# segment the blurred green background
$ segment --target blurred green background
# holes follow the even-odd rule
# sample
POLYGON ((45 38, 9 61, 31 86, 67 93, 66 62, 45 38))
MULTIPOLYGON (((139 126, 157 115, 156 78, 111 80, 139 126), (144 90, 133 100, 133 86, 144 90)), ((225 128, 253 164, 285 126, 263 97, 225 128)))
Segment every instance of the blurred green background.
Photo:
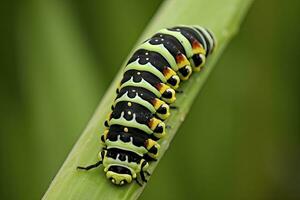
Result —
MULTIPOLYGON (((235 37, 220 60, 194 104, 193 108, 177 135, 142 195, 141 199, 278 199, 300 199, 300 142, 299 127, 300 111, 299 107, 300 97, 299 91, 300 79, 299 59, 300 31, 299 23, 300 15, 300 1, 256 0, 241 28, 239 35, 235 37)), ((0 42, 1 114, 0 139, 1 199, 40 199, 89 119, 113 77, 135 43, 140 34, 160 5, 162 1, 111 1, 47 0, 43 1, 31 0, 22 2, 14 0, 2 2, 0 8, 1 23, 0 42)))

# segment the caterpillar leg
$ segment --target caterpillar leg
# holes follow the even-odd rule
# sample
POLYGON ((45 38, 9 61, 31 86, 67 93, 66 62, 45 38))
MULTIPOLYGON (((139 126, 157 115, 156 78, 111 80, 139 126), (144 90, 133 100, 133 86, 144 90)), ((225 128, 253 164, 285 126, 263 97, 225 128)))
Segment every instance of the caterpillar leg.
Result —
POLYGON ((99 161, 94 164, 92 164, 88 166, 84 167, 82 166, 78 166, 77 169, 89 171, 88 170, 95 168, 96 168, 102 164, 104 163, 102 161, 106 153, 106 150, 102 150, 101 152, 100 150, 98 157, 99 155, 99 161))
POLYGON ((89 171, 88 170, 95 168, 96 168, 102 164, 102 161, 98 161, 97 163, 84 167, 80 166, 77 167, 77 169, 89 171))
POLYGON ((143 186, 143 184, 139 182, 137 178, 135 180, 139 186, 143 186))
POLYGON ((169 125, 166 126, 167 129, 171 129, 172 127, 169 125))
POLYGON ((143 171, 141 171, 140 174, 142 181, 147 183, 147 179, 146 179, 143 171))
POLYGON ((176 90, 176 93, 180 94, 183 93, 183 90, 176 90))
POLYGON ((170 106, 170 109, 177 110, 179 108, 176 106, 170 106))

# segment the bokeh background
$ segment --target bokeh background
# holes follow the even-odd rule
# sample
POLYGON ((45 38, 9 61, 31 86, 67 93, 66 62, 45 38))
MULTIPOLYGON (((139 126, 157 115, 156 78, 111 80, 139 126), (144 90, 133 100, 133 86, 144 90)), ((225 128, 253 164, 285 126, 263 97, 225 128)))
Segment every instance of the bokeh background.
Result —
MULTIPOLYGON (((194 104, 193 108, 155 172, 140 199, 259 199, 265 200, 281 199, 292 200, 300 199, 300 134, 299 128, 300 111, 299 107, 300 97, 299 91, 300 79, 299 59, 300 33, 300 1, 292 0, 257 0, 253 5, 240 30, 221 58, 194 104)), ((161 4, 161 0, 143 1, 138 0, 126 1, 108 1, 50 0, 40 1, 36 0, 22 1, 2 1, 0 8, 0 82, 1 93, 0 106, 0 169, 1 199, 40 199, 78 137, 84 128, 105 91, 144 28, 161 4)))

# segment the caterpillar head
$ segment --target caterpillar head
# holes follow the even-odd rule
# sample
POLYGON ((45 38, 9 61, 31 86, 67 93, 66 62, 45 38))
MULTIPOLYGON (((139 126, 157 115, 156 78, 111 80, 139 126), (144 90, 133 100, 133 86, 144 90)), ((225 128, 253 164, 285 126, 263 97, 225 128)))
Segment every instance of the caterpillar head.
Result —
POLYGON ((131 183, 133 179, 130 169, 129 169, 126 167, 118 165, 111 165, 106 172, 106 176, 113 184, 122 186, 123 185, 128 184, 126 183, 131 183))
POLYGON ((132 180, 136 179, 137 174, 136 176, 135 168, 139 166, 139 165, 132 162, 128 163, 128 159, 127 161, 128 156, 123 152, 117 152, 119 151, 123 151, 119 149, 115 149, 111 148, 113 149, 106 149, 101 151, 99 156, 102 157, 104 169, 105 175, 106 173, 106 178, 112 182, 113 184, 121 186, 132 182, 132 180))

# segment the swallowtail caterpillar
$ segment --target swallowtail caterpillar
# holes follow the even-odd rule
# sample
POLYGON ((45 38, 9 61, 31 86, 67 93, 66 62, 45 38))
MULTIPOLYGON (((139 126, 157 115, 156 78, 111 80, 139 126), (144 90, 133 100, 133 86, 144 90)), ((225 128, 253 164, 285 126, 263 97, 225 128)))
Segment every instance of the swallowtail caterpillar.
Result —
POLYGON ((126 65, 120 85, 117 89, 117 96, 112 105, 112 110, 104 124, 106 128, 101 138, 104 147, 99 154, 99 161, 92 165, 85 167, 78 167, 78 169, 88 170, 103 165, 106 176, 113 184, 122 185, 129 183, 135 180, 142 185, 138 180, 147 181, 144 175, 150 175, 147 170, 149 166, 149 161, 154 161, 158 158, 160 146, 159 142, 166 134, 166 126, 164 122, 170 115, 170 104, 174 103, 176 99, 176 93, 181 81, 187 81, 193 72, 199 72, 204 65, 207 58, 214 50, 216 43, 213 34, 208 30, 199 26, 185 26, 182 25, 174 27, 160 30, 149 39, 142 43, 133 54, 126 65))

